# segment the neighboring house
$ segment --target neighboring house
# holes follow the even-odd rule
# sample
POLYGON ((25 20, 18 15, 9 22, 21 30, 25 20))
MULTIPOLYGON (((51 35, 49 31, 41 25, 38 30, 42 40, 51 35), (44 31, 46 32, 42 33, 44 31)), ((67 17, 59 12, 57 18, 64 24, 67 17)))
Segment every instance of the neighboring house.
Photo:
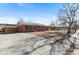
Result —
POLYGON ((0 24, 0 32, 16 32, 17 28, 16 30, 17 26, 14 24, 0 24))
POLYGON ((15 32, 13 33, 17 32, 17 26, 6 26, 3 28, 3 32, 9 32, 7 33, 15 32))
POLYGON ((67 29, 68 26, 66 25, 55 25, 54 28, 55 26, 55 30, 63 30, 67 29))

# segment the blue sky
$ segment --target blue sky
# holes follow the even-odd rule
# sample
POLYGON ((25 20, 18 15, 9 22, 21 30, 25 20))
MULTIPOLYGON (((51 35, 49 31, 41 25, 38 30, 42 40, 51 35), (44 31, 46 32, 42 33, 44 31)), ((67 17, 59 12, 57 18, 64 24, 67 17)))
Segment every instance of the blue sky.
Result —
POLYGON ((63 5, 59 3, 0 3, 0 23, 17 23, 17 20, 18 22, 20 18, 24 19, 24 21, 29 22, 27 21, 38 23, 47 24, 47 25, 51 23, 51 21, 55 22, 57 18, 56 15, 57 17, 58 9, 63 5))

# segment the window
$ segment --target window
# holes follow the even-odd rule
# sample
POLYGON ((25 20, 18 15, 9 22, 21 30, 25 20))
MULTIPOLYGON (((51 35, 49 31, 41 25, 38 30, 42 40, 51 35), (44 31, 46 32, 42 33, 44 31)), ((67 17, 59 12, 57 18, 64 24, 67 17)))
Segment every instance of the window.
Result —
POLYGON ((35 27, 33 26, 26 26, 26 30, 29 32, 35 31, 35 27))

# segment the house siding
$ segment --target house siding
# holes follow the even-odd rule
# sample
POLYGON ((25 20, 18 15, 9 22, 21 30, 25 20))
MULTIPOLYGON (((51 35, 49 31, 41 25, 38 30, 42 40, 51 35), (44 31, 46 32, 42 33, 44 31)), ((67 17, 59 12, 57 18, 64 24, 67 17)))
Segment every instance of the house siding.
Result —
POLYGON ((17 32, 17 28, 8 27, 4 27, 3 30, 3 32, 12 33, 13 33, 17 32))

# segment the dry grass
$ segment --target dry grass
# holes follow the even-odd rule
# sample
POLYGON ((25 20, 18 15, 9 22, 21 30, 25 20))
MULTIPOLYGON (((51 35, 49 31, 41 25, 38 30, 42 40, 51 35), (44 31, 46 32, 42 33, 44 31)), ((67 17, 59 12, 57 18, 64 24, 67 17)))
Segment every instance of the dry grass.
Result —
POLYGON ((55 37, 60 37, 66 33, 63 31, 44 31, 42 32, 32 32, 28 34, 30 34, 37 35, 35 36, 43 37, 47 39, 55 37))

